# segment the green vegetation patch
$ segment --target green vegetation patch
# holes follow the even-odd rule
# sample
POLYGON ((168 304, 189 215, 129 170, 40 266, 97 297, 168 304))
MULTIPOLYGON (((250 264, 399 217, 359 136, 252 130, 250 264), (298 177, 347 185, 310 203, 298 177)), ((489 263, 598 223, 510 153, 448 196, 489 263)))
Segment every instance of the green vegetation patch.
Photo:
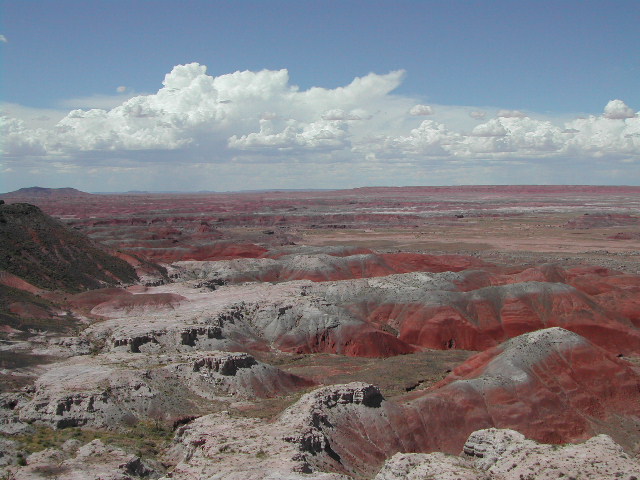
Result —
POLYGON ((160 454, 168 447, 173 436, 173 432, 167 427, 151 422, 139 421, 129 428, 118 431, 97 430, 78 428, 54 429, 40 425, 36 426, 34 433, 13 436, 12 439, 18 442, 23 450, 29 454, 49 448, 60 448, 68 439, 76 439, 85 444, 93 440, 98 439, 104 443, 119 447, 142 458, 153 458, 160 454))

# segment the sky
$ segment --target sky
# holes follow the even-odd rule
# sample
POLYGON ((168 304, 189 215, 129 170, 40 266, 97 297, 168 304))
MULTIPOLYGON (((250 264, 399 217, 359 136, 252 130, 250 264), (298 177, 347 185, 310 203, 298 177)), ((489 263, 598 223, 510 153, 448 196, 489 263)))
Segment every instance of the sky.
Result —
POLYGON ((640 1, 436 1, 278 0, 244 1, 0 0, 0 192, 31 186, 74 187, 86 191, 179 191, 305 188, 341 188, 380 185, 539 184, 640 184, 640 1))

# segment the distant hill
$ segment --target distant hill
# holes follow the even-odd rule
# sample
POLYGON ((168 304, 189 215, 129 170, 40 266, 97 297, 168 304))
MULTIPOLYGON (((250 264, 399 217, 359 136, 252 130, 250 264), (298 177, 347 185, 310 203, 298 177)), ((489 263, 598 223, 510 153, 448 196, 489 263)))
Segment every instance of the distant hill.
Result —
POLYGON ((28 199, 33 198, 33 199, 57 197, 74 197, 93 196, 89 193, 83 192, 74 188, 47 188, 35 186, 33 187, 29 187, 2 194, 0 194, 0 198, 7 199, 28 199))
POLYGON ((60 222, 42 212, 38 207, 24 203, 0 204, 0 269, 17 276, 38 287, 51 290, 76 291, 138 280, 133 268, 126 262, 109 254, 87 237, 67 227, 60 222))

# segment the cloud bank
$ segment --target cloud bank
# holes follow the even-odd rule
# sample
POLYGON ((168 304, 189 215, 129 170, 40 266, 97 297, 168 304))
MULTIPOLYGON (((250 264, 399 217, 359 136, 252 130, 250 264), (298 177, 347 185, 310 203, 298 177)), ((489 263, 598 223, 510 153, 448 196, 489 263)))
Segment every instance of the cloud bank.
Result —
MULTIPOLYGON (((605 175, 630 179, 623 171, 640 160, 640 116, 620 99, 610 100, 601 114, 561 121, 517 110, 424 105, 417 99, 394 94, 406 72, 394 71, 383 75, 371 73, 334 90, 316 87, 304 91, 291 84, 287 70, 240 71, 215 77, 208 75, 205 66, 195 63, 175 67, 165 77, 157 94, 124 97, 126 87, 116 88, 121 97, 93 97, 89 99, 72 99, 60 105, 104 104, 107 108, 74 109, 52 127, 33 128, 34 122, 9 116, 0 118, 4 172, 36 176, 46 171, 81 175, 83 171, 142 172, 166 163, 171 168, 207 172, 216 180, 216 188, 225 181, 220 175, 240 179, 233 173, 247 163, 262 165, 263 181, 257 188, 281 185, 273 172, 280 171, 293 183, 292 171, 308 181, 304 186, 333 186, 326 165, 338 176, 344 169, 351 184, 379 183, 386 178, 388 183, 454 183, 503 182, 497 169, 517 165, 507 183, 528 183, 527 179, 517 180, 526 164, 535 170, 541 163, 549 168, 555 162, 574 165, 588 164, 605 175)), ((560 179, 555 183, 574 183, 560 179)))

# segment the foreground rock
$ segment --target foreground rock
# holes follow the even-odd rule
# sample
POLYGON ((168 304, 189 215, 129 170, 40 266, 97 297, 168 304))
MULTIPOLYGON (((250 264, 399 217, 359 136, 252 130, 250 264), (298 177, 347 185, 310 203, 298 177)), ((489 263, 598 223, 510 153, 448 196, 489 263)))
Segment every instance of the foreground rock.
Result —
POLYGON ((579 444, 562 446, 541 444, 527 439, 521 434, 512 430, 486 429, 472 433, 464 446, 463 454, 458 457, 438 453, 426 454, 398 453, 388 460, 376 476, 374 480, 416 480, 428 478, 435 478, 442 480, 553 480, 560 478, 590 480, 608 479, 637 480, 640 469, 640 462, 628 455, 608 435, 599 435, 579 444))
POLYGON ((26 461, 27 465, 22 467, 9 467, 5 470, 7 477, 16 480, 37 480, 55 478, 59 480, 95 479, 106 480, 131 480, 141 478, 156 478, 160 476, 154 470, 137 456, 130 454, 119 448, 107 445, 98 439, 80 447, 78 440, 69 440, 63 446, 62 450, 48 449, 30 455, 26 461))
POLYGON ((350 480, 348 476, 314 470, 312 476, 307 475, 313 471, 301 454, 298 445, 284 439, 293 432, 282 422, 269 423, 253 418, 233 417, 228 411, 199 418, 177 430, 173 446, 170 450, 165 461, 177 464, 168 478, 179 480, 213 479, 220 480, 301 480, 311 478, 321 480, 350 480))

